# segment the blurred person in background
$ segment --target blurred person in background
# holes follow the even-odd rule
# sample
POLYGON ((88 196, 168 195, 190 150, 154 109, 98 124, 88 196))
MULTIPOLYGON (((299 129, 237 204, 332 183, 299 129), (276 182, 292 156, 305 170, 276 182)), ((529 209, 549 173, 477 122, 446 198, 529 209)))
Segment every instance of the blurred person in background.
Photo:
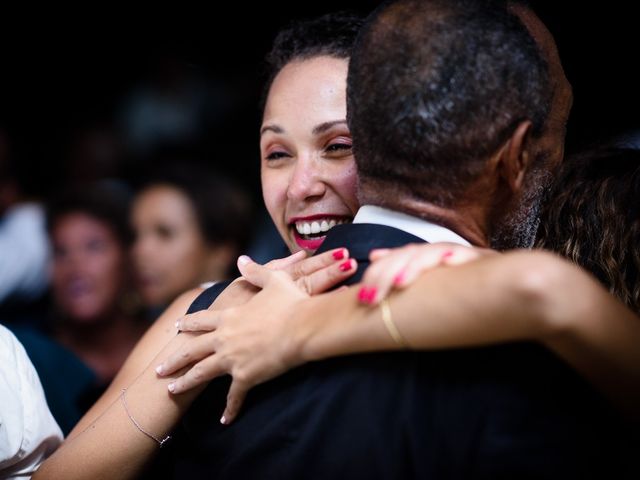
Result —
POLYGON ((28 304, 42 296, 47 286, 46 268, 49 257, 49 251, 44 224, 44 210, 35 198, 29 180, 31 176, 26 163, 15 158, 8 133, 0 126, 0 304, 3 310, 2 317, 4 321, 11 320, 10 315, 4 313, 8 303, 19 304, 28 304))
POLYGON ((231 277, 237 256, 245 247, 251 233, 250 222, 250 203, 246 193, 226 179, 196 166, 183 163, 179 166, 162 168, 148 180, 134 199, 131 215, 131 221, 135 235, 132 253, 139 292, 151 318, 155 319, 162 310, 183 292, 204 283, 216 282, 231 277))
POLYGON ((13 328, 16 335, 23 344, 41 379, 51 411, 64 433, 68 433, 82 415, 112 379, 145 329, 132 288, 128 252, 131 236, 127 221, 128 198, 122 196, 121 191, 101 185, 82 190, 69 192, 53 200, 47 211, 47 227, 52 245, 51 280, 52 311, 44 332, 26 328, 13 328))
POLYGON ((536 243, 538 247, 556 252, 592 273, 607 289, 633 311, 640 315, 640 203, 640 150, 602 146, 573 155, 562 166, 552 189, 549 194, 550 199, 543 210, 536 243))
POLYGON ((128 264, 128 249, 131 237, 127 222, 127 199, 123 198, 108 188, 96 188, 82 192, 70 194, 55 201, 48 211, 48 228, 53 249, 52 278, 52 295, 55 308, 53 331, 55 338, 72 351, 95 373, 99 383, 106 384, 111 380, 144 330, 144 326, 136 317, 134 305, 130 299, 131 291, 130 270, 128 264))

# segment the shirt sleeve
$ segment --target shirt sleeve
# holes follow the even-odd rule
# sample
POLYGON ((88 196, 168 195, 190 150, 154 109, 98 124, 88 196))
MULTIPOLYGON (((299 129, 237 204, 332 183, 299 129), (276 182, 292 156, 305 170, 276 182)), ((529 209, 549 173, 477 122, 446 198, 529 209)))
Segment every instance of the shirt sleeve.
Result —
POLYGON ((0 478, 29 478, 39 466, 62 442, 62 434, 48 407, 39 378, 23 347, 9 330, 0 324, 0 478))

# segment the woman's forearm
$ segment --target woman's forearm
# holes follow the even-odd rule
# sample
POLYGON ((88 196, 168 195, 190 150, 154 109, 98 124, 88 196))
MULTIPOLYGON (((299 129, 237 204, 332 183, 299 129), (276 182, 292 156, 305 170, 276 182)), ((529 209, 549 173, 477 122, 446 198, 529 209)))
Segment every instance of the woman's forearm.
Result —
POLYGON ((123 388, 130 386, 144 370, 158 353, 163 348, 175 337, 177 331, 175 327, 176 320, 185 314, 189 306, 202 291, 201 289, 195 289, 185 293, 176 299, 151 326, 136 345, 112 382, 94 405, 86 412, 68 436, 66 441, 68 441, 84 430, 104 412, 113 402, 117 400, 123 388))
POLYGON ((186 408, 189 398, 172 399, 166 391, 170 378, 158 379, 152 368, 159 362, 160 356, 168 355, 183 339, 176 337, 175 321, 186 312, 188 306, 202 290, 194 290, 184 294, 176 300, 150 328, 136 346, 109 388, 82 418, 57 452, 42 465, 35 478, 126 478, 134 476, 147 462, 158 449, 157 444, 138 430, 127 415, 120 397, 123 389, 127 387, 126 398, 131 414, 141 426, 156 435, 161 436, 178 421, 180 413, 186 408))
MULTIPOLYGON (((456 267, 436 269, 425 273, 411 286, 392 295, 389 300, 394 323, 413 349, 435 349, 483 345, 522 340, 540 341, 571 365, 624 410, 637 416, 640 405, 640 325, 640 320, 583 271, 548 253, 523 251, 483 259, 456 267)), ((314 297, 296 308, 296 321, 300 322, 298 351, 302 361, 306 361, 359 352, 399 349, 382 322, 380 307, 360 306, 357 301, 357 287, 327 296, 314 297)))
MULTIPOLYGON (((394 322, 412 349, 432 349, 473 346, 540 337, 551 328, 529 305, 536 300, 531 298, 524 302, 527 293, 518 291, 518 284, 506 270, 516 265, 505 256, 483 259, 461 266, 431 270, 425 273, 413 284, 406 289, 394 292, 388 300, 394 322)), ((301 328, 300 354, 305 361, 367 351, 400 349, 382 323, 381 308, 362 305, 357 301, 358 284, 350 289, 334 293, 329 296, 318 296, 305 301, 302 308, 297 307, 298 319, 305 328, 301 328)))
MULTIPOLYGON (((196 289, 182 295, 170 306, 148 331, 136 347, 117 376, 107 390, 76 426, 58 451, 43 464, 36 478, 94 478, 117 479, 135 478, 159 449, 157 442, 138 429, 133 419, 146 431, 161 440, 174 427, 204 386, 180 395, 171 395, 167 384, 184 373, 185 369, 159 377, 154 369, 169 356, 178 351, 193 334, 186 333, 176 336, 175 322, 184 315, 190 305, 202 290, 196 289), (127 388, 125 395, 128 413, 121 397, 123 388, 127 388)), ((231 306, 245 301, 255 293, 255 289, 242 283, 235 282, 216 300, 216 306, 231 306)))
POLYGON ((61 448, 43 464, 34 478, 96 479, 119 479, 136 478, 144 467, 159 449, 159 444, 151 436, 161 439, 166 437, 201 390, 197 389, 184 395, 174 396, 169 393, 167 387, 173 377, 158 377, 153 367, 182 345, 184 339, 182 335, 176 337, 167 346, 127 389, 125 394, 126 408, 122 396, 118 396, 104 412, 84 430, 65 442, 61 448))

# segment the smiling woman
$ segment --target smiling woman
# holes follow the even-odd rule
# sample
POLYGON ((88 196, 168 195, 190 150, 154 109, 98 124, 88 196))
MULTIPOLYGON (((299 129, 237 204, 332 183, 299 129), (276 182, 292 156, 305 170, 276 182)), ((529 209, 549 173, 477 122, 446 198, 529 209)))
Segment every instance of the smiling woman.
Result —
POLYGON ((265 108, 260 141, 263 194, 266 206, 281 235, 292 252, 303 250, 312 253, 322 244, 328 230, 337 224, 351 221, 358 207, 356 196, 356 167, 351 148, 351 137, 346 122, 346 80, 348 60, 325 55, 309 59, 293 61, 281 70, 272 83, 265 108), (308 115, 300 116, 298 111, 306 111, 308 115))
MULTIPOLYGON (((351 151, 351 137, 346 124, 346 80, 349 52, 362 20, 356 16, 339 14, 297 24, 289 28, 277 38, 270 60, 272 74, 269 82, 260 142, 263 191, 265 202, 275 224, 291 251, 296 253, 289 258, 272 263, 271 267, 284 270, 300 281, 309 293, 324 291, 353 273, 357 264, 343 247, 303 260, 306 252, 312 252, 321 244, 327 231, 335 225, 351 220, 357 208, 355 163, 351 151)), ((158 446, 154 439, 163 439, 193 400, 195 395, 170 396, 172 375, 159 376, 155 367, 192 337, 189 333, 177 335, 175 325, 201 291, 190 291, 177 298, 140 341, 109 388, 69 435, 64 446, 41 469, 39 478, 135 478, 158 446)), ((255 290, 240 278, 232 283, 216 301, 216 308, 246 301, 255 290)), ((168 228, 147 227, 134 209, 134 220, 140 242, 146 232, 159 233, 165 238, 168 228)), ((222 221, 213 223, 213 227, 238 224, 238 218, 228 215, 222 221)), ((201 227, 191 215, 191 229, 201 227)), ((200 245, 207 236, 203 229, 200 236, 200 245)), ((177 274, 180 261, 169 272, 177 274)), ((218 208, 221 201, 205 203, 218 208)), ((162 254, 158 254, 158 261, 166 261, 162 254)), ((169 183, 162 183, 165 194, 169 183)))

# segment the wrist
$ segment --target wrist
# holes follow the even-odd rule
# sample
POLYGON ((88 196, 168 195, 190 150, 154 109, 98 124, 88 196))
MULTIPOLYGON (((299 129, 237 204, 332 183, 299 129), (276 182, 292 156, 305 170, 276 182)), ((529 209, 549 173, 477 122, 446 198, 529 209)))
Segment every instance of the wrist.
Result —
POLYGON ((301 363, 366 351, 370 350, 368 341, 373 329, 371 325, 372 313, 378 311, 360 305, 357 300, 355 290, 350 288, 345 288, 329 293, 315 296, 302 302, 299 319, 304 327, 298 341, 301 363))
POLYGON ((321 351, 318 348, 318 343, 320 332, 319 324, 322 320, 323 316, 319 307, 322 302, 317 301, 322 298, 317 296, 307 298, 296 303, 290 310, 288 315, 291 319, 290 325, 292 326, 289 337, 289 359, 293 365, 298 365, 313 361, 319 360, 323 358, 321 351))

